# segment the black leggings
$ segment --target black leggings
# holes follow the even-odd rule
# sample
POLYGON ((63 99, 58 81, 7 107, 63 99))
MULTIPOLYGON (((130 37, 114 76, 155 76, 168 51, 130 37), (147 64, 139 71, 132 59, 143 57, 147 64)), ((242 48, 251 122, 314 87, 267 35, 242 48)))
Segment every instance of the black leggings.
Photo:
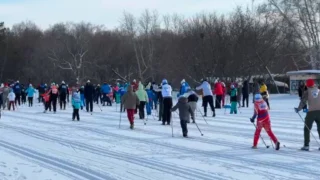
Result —
POLYGON ((30 107, 34 106, 33 105, 33 97, 28 97, 29 108, 30 107))

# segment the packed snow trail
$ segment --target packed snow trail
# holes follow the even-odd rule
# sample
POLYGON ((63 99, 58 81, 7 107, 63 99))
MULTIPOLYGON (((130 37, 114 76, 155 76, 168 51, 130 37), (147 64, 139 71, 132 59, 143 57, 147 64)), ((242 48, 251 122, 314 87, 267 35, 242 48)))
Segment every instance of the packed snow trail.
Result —
MULTIPOLYGON (((198 112, 196 120, 204 136, 201 136, 195 124, 188 124, 189 139, 182 138, 182 133, 177 115, 173 114, 174 139, 171 135, 171 126, 162 126, 155 116, 149 116, 146 125, 136 117, 135 122, 135 130, 130 130, 128 121, 124 112, 122 115, 122 122, 121 129, 119 129, 119 112, 116 111, 116 107, 102 107, 102 113, 96 105, 93 115, 80 111, 80 122, 71 122, 71 106, 65 111, 58 111, 56 115, 52 113, 42 114, 43 108, 40 104, 32 108, 22 106, 15 112, 4 111, 0 124, 0 179, 10 180, 23 179, 67 179, 119 179, 138 180, 143 179, 154 180, 167 179, 178 180, 183 179, 194 180, 261 179, 318 179, 320 172, 318 171, 320 154, 315 140, 311 139, 311 152, 304 152, 297 150, 303 145, 303 123, 292 109, 299 104, 298 97, 287 95, 273 95, 271 99, 271 119, 273 130, 282 144, 280 151, 273 150, 269 138, 263 130, 262 135, 270 148, 266 149, 260 140, 258 150, 251 149, 253 139, 254 129, 248 118, 252 116, 252 108, 241 108, 241 113, 236 115, 224 114, 224 109, 218 110, 215 118, 207 117, 208 126, 198 112)), ((316 127, 312 131, 317 136, 316 127)), ((202 112, 201 101, 198 106, 202 112)))

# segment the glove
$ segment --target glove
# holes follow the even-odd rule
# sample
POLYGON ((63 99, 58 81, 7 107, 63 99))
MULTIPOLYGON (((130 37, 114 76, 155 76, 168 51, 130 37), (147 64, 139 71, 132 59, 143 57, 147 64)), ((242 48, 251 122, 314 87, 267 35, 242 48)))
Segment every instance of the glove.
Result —
POLYGON ((294 108, 294 109, 297 114, 300 110, 298 108, 294 108))
POLYGON ((255 121, 255 119, 254 118, 250 118, 251 123, 254 123, 255 121))

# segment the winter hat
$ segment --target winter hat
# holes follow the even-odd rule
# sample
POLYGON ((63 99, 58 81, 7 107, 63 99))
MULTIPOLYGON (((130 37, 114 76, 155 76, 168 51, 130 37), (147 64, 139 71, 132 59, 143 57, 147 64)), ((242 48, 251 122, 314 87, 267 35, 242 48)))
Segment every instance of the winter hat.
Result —
POLYGON ((236 87, 233 85, 231 85, 231 88, 234 89, 236 87))
POLYGON ((62 84, 65 84, 65 81, 62 81, 62 84))
POLYGON ((87 80, 87 83, 90 83, 90 80, 87 80))
POLYGON ((17 80, 17 83, 19 83, 19 80, 17 80))
POLYGON ((54 82, 50 85, 54 86, 56 84, 54 82))
POLYGON ((308 87, 312 87, 316 84, 315 83, 313 79, 310 79, 306 80, 306 86, 308 87))
POLYGON ((185 83, 185 79, 184 78, 181 82, 181 84, 185 83))
POLYGON ((136 79, 134 79, 133 82, 136 83, 136 79))
POLYGON ((162 85, 167 84, 168 84, 168 81, 165 79, 162 80, 162 85))
POLYGON ((29 84, 29 87, 32 87, 32 84, 29 84))
POLYGON ((261 100, 262 98, 261 94, 256 94, 255 96, 255 100, 261 100))

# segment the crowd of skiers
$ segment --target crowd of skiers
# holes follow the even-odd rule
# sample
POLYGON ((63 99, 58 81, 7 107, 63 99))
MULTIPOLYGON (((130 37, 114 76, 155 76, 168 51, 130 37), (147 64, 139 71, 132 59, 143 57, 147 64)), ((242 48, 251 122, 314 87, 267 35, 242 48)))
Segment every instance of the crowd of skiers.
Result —
MULTIPOLYGON (((98 85, 94 85, 88 80, 84 86, 77 86, 70 88, 63 80, 60 85, 53 83, 49 86, 46 84, 41 84, 35 88, 32 84, 24 86, 17 81, 11 84, 2 84, 0 88, 0 109, 6 108, 15 110, 15 106, 28 103, 29 108, 33 106, 33 99, 35 99, 35 94, 39 94, 38 102, 43 102, 45 108, 44 113, 52 109, 55 114, 57 110, 57 102, 60 102, 60 110, 65 110, 67 102, 69 102, 69 96, 71 93, 71 102, 73 109, 72 120, 80 120, 79 111, 85 107, 87 112, 93 112, 93 104, 96 103, 105 106, 111 106, 114 102, 120 105, 120 113, 126 111, 128 119, 130 123, 130 128, 134 129, 134 114, 138 114, 140 119, 146 119, 145 110, 146 109, 147 116, 152 115, 152 109, 159 112, 159 121, 162 121, 162 125, 170 125, 173 111, 179 110, 180 123, 184 137, 188 137, 187 123, 196 123, 195 115, 199 94, 202 98, 202 106, 204 109, 204 117, 208 116, 207 109, 209 105, 213 118, 216 115, 215 110, 217 109, 230 107, 230 114, 237 114, 242 101, 242 107, 249 107, 249 83, 246 79, 243 83, 235 82, 226 84, 219 80, 211 84, 204 78, 201 84, 193 90, 185 80, 182 80, 178 95, 178 101, 176 105, 173 105, 173 99, 172 88, 168 81, 165 79, 159 84, 149 82, 145 84, 134 80, 130 83, 117 83, 113 86, 105 82, 102 86, 98 85)), ((253 117, 249 119, 253 124, 257 118, 256 130, 254 136, 253 148, 257 148, 257 144, 259 139, 261 130, 265 129, 267 133, 276 146, 277 151, 280 147, 280 143, 272 132, 271 127, 269 111, 270 109, 268 89, 265 83, 256 81, 253 86, 252 90, 253 94, 254 112, 253 117)), ((298 108, 294 108, 297 113, 302 109, 306 110, 309 105, 305 122, 304 134, 305 142, 302 150, 309 150, 310 132, 313 122, 316 121, 318 128, 318 132, 320 137, 320 101, 319 90, 313 79, 308 79, 305 84, 301 84, 299 90, 299 94, 301 101, 298 108)))

